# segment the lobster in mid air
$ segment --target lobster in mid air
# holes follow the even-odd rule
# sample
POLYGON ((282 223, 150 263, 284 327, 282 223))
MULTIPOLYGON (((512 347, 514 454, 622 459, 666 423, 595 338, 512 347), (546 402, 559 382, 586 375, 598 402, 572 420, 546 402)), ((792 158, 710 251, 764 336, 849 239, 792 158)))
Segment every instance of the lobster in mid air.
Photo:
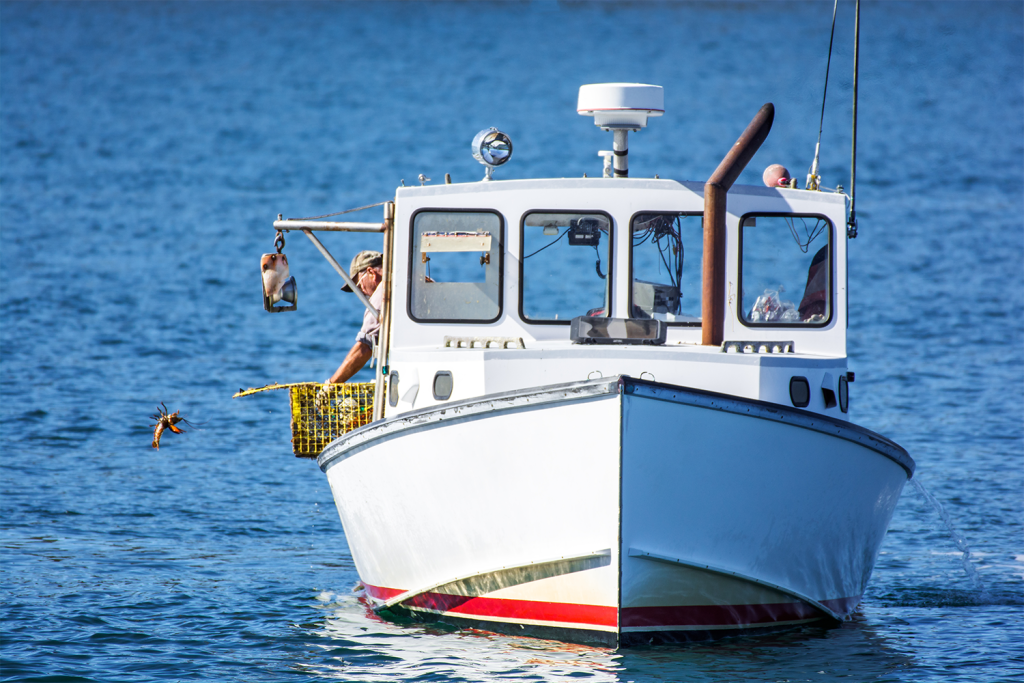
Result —
POLYGON ((184 433, 184 430, 177 427, 177 423, 182 423, 194 428, 194 426, 183 417, 179 416, 180 410, 170 414, 166 406, 162 401, 161 406, 156 414, 149 416, 156 421, 156 424, 150 426, 154 428, 154 434, 152 446, 159 451, 160 441, 163 433, 165 429, 169 429, 174 433, 184 433))

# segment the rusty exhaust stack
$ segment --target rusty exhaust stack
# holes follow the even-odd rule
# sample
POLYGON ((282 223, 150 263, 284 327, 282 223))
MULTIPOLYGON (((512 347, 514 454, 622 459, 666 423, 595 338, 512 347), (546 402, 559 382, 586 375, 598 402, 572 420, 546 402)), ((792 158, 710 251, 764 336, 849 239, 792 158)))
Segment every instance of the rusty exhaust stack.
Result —
POLYGON ((726 200, 728 191, 768 135, 774 119, 774 105, 768 102, 762 107, 705 184, 704 192, 703 271, 702 307, 702 345, 721 346, 724 334, 726 251, 725 246, 726 224, 726 200))

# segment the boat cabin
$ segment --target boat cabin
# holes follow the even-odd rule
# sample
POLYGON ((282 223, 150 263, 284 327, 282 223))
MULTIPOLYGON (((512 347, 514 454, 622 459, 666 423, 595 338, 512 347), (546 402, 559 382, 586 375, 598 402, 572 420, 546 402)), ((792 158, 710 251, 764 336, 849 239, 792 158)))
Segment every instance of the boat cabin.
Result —
POLYGON ((845 420, 848 409, 847 329, 847 196, 841 192, 799 189, 766 179, 766 186, 732 186, 769 131, 775 109, 767 103, 707 183, 628 177, 628 133, 645 127, 649 118, 663 114, 662 88, 643 84, 595 84, 581 87, 577 111, 613 135, 613 150, 605 153, 604 177, 493 181, 491 171, 511 158, 512 140, 494 128, 480 132, 473 141, 474 156, 488 168, 483 181, 460 184, 449 183, 399 188, 382 224, 333 224, 278 220, 276 228, 304 230, 347 280, 347 276, 309 230, 373 229, 384 232, 384 291, 373 415, 377 419, 494 394, 623 375, 665 384, 800 408, 845 420))
POLYGON ((703 184, 662 179, 622 178, 490 181, 398 188, 386 272, 388 328, 377 379, 385 384, 381 415, 388 417, 442 403, 515 390, 620 374, 804 408, 842 418, 846 411, 845 389, 846 377, 846 196, 841 194, 737 185, 728 192, 726 224, 726 299, 722 345, 702 346, 703 184), (628 321, 661 321, 664 343, 641 343, 621 335, 618 343, 590 344, 572 337, 572 321, 580 316, 628 321), (807 381, 794 398, 790 384, 794 376, 807 381))

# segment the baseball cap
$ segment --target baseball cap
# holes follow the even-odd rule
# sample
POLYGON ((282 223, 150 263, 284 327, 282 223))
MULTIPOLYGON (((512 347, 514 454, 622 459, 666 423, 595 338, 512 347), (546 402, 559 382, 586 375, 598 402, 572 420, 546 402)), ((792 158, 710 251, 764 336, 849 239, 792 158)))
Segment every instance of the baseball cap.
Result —
MULTIPOLYGON (((349 271, 350 278, 355 282, 359 273, 369 267, 382 267, 383 255, 379 252, 369 250, 365 250, 360 252, 352 259, 349 271)), ((340 288, 345 292, 350 292, 353 290, 346 284, 340 288)))

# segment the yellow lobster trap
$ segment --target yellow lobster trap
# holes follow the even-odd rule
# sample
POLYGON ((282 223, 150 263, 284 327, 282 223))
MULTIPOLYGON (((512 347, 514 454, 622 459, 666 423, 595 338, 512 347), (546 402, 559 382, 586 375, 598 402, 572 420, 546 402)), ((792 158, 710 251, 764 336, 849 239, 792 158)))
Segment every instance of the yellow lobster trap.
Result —
POLYGON ((330 442, 343 434, 370 423, 373 417, 373 402, 375 386, 374 382, 330 384, 321 395, 322 384, 313 382, 286 384, 274 384, 263 387, 240 390, 232 398, 250 395, 267 390, 288 389, 291 414, 291 430, 293 453, 299 457, 317 457, 330 442))

